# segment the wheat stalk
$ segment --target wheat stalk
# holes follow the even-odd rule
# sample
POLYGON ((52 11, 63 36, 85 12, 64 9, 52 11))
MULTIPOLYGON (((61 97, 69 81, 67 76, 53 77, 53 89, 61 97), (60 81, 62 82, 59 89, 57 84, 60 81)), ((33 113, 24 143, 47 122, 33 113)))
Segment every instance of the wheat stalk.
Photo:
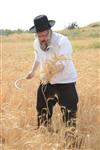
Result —
MULTIPOLYGON (((56 64, 60 61, 62 61, 71 60, 71 59, 64 56, 65 55, 59 55, 61 56, 57 55, 55 52, 51 55, 51 59, 49 60, 45 60, 47 61, 43 62, 43 72, 42 70, 41 75, 43 75, 43 78, 41 78, 42 83, 45 84, 50 81, 51 78, 59 72, 59 69, 56 64)), ((63 67, 63 64, 62 65, 63 67)))

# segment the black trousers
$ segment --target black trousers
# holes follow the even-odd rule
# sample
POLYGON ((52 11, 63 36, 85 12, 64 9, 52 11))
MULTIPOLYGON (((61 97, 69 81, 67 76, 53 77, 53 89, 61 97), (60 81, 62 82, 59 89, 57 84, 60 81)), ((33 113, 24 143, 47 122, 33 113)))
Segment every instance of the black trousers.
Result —
POLYGON ((46 126, 51 123, 51 119, 53 111, 53 108, 56 103, 58 103, 60 105, 62 114, 62 120, 66 125, 71 125, 71 124, 75 125, 75 121, 74 121, 76 117, 77 107, 78 100, 78 96, 75 85, 77 83, 75 82, 73 83, 55 84, 51 84, 49 83, 45 85, 41 84, 40 85, 37 92, 37 106, 36 104, 37 113, 38 127, 42 124, 44 124, 46 126))

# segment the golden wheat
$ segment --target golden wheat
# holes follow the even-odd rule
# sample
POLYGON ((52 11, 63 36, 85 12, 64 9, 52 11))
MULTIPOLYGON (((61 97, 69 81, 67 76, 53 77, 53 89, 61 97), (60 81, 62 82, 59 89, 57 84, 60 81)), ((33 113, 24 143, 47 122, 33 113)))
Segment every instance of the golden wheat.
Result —
POLYGON ((47 61, 43 62, 43 71, 41 73, 42 78, 44 76, 44 79, 42 79, 41 80, 43 84, 44 82, 44 84, 51 80, 52 78, 53 76, 54 78, 54 74, 55 75, 59 72, 59 68, 60 66, 63 67, 63 64, 62 64, 59 66, 57 66, 57 63, 59 63, 59 61, 65 61, 69 59, 63 55, 60 55, 60 56, 55 53, 52 53, 51 58, 50 60, 45 60, 47 61), (47 82, 45 79, 44 81, 45 78, 46 76, 47 82))
MULTIPOLYGON (((39 83, 39 79, 38 75, 40 70, 38 70, 35 77, 30 81, 26 81, 22 83, 24 90, 18 90, 14 87, 14 83, 16 79, 23 74, 26 74, 28 69, 30 70, 33 59, 33 51, 31 46, 33 42, 27 39, 32 39, 32 34, 24 35, 19 34, 17 38, 12 35, 7 37, 3 37, 3 70, 4 70, 3 74, 2 89, 0 113, 1 117, 0 124, 0 146, 1 150, 70 150, 100 150, 100 97, 99 70, 100 66, 99 62, 100 50, 98 49, 88 49, 80 51, 74 52, 73 59, 78 72, 78 76, 77 87, 79 95, 79 100, 77 118, 77 126, 75 131, 71 128, 65 128, 62 122, 62 118, 59 105, 55 105, 54 112, 52 118, 52 125, 51 129, 46 128, 42 126, 39 130, 35 130, 36 126, 37 116, 35 107, 36 105, 36 93, 39 83)), ((80 39, 76 39, 75 42, 78 45, 85 43, 91 42, 95 39, 84 39, 84 42, 80 39)))

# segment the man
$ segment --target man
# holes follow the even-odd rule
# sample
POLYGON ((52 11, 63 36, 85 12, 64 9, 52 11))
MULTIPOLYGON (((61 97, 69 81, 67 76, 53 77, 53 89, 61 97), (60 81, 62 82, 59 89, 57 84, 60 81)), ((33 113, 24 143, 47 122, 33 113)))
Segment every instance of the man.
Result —
MULTIPOLYGON (((34 26, 30 28, 31 32, 35 33, 34 49, 36 50, 36 55, 32 69, 32 71, 27 75, 26 79, 31 79, 34 75, 35 71, 39 65, 40 67, 41 65, 41 69, 43 69, 43 62, 47 62, 51 57, 54 52, 58 55, 60 56, 64 56, 69 59, 63 60, 59 60, 59 62, 54 65, 55 69, 57 69, 57 73, 48 81, 46 74, 45 73, 45 78, 48 82, 46 84, 40 83, 37 93, 37 107, 36 105, 37 112, 38 128, 42 123, 46 126, 51 123, 51 119, 54 105, 58 102, 61 108, 63 122, 68 126, 75 125, 75 120, 77 109, 78 97, 75 85, 76 83, 77 77, 77 73, 74 66, 71 55, 72 55, 72 48, 70 42, 67 37, 58 33, 52 31, 51 28, 55 23, 55 21, 53 20, 48 20, 47 16, 43 15, 40 15, 34 18, 34 26)), ((53 73, 51 69, 49 73, 53 73)))

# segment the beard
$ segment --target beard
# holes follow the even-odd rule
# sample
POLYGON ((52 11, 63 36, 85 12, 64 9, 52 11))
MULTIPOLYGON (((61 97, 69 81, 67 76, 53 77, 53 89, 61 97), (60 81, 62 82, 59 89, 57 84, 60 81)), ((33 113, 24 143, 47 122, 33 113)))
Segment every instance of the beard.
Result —
POLYGON ((48 40, 47 41, 43 40, 44 41, 39 41, 40 43, 40 48, 44 51, 48 51, 49 50, 48 46, 50 45, 50 42, 52 34, 52 30, 49 30, 48 40))
POLYGON ((48 49, 49 42, 47 41, 44 41, 40 42, 40 47, 43 51, 47 51, 48 49))

